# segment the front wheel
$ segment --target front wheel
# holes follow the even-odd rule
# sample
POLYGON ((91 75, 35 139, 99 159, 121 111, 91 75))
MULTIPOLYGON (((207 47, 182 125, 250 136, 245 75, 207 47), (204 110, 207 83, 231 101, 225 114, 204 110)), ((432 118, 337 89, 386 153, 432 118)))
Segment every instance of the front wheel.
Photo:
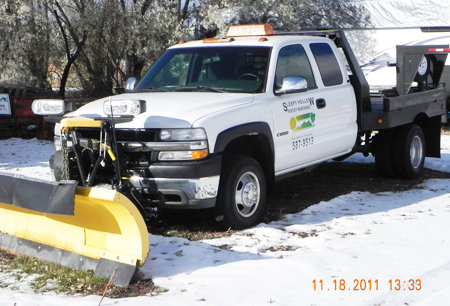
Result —
POLYGON ((219 190, 217 208, 217 219, 225 228, 240 229, 247 228, 256 225, 263 216, 266 199, 266 183, 262 168, 257 161, 251 158, 243 156, 237 156, 227 160, 223 172, 219 190))

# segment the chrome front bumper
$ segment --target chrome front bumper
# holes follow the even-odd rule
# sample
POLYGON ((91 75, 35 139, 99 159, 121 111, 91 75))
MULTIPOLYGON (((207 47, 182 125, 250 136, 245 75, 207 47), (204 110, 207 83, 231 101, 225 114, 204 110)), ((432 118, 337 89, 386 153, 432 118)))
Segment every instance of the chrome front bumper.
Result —
POLYGON ((162 205, 166 207, 179 208, 206 208, 214 206, 218 192, 220 177, 219 175, 215 176, 191 179, 177 178, 147 178, 134 176, 129 179, 132 186, 139 190, 155 190, 168 198, 162 205))

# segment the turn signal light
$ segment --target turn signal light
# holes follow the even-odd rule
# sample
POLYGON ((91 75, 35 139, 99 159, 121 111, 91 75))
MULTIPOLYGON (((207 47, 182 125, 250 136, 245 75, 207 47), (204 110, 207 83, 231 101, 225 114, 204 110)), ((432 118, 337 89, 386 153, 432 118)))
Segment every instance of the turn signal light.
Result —
POLYGON ((194 160, 201 159, 207 157, 209 152, 207 151, 209 150, 203 150, 199 151, 193 151, 192 154, 192 159, 194 160))

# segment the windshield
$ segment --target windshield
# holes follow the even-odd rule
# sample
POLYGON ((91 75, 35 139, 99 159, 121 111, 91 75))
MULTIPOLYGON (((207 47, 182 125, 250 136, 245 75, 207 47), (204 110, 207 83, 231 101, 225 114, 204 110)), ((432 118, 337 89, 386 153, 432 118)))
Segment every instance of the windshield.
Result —
POLYGON ((151 91, 200 91, 223 92, 256 93, 262 92, 265 86, 268 61, 271 48, 265 47, 228 47, 221 47, 176 48, 168 50, 163 56, 158 59, 135 88, 134 92, 151 91))

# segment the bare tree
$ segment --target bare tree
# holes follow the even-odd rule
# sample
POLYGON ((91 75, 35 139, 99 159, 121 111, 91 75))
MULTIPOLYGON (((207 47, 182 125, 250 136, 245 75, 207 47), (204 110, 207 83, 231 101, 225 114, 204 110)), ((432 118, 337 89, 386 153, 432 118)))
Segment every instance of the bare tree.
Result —
POLYGON ((53 67, 60 77, 59 82, 59 94, 64 97, 67 86, 74 86, 75 80, 91 97, 109 95, 113 88, 122 86, 124 80, 130 76, 138 76, 170 46, 178 41, 215 35, 224 35, 226 29, 230 24, 245 23, 270 23, 278 31, 294 31, 307 29, 364 26, 370 22, 368 16, 358 2, 314 0, 263 0, 259 1, 245 0, 48 0, 26 0, 22 1, 4 0, 0 4, 0 68, 2 72, 0 80, 44 87, 49 87, 49 76, 48 67, 53 67))
MULTIPOLYGON (((60 82, 59 93, 61 97, 65 97, 65 91, 71 67, 75 62, 84 48, 87 37, 87 29, 81 26, 81 32, 65 10, 69 9, 58 1, 51 1, 51 12, 54 16, 57 27, 61 35, 62 44, 66 58, 66 60, 60 82)), ((82 16, 86 7, 83 1, 75 1, 77 12, 82 16)))
POLYGON ((15 1, 7 0, 0 5, 1 21, 2 42, 0 44, 1 52, 0 63, 2 70, 0 81, 4 82, 43 87, 50 87, 48 80, 48 73, 47 69, 50 55, 51 33, 51 23, 47 13, 48 1, 44 0, 27 0, 19 2, 15 1))

